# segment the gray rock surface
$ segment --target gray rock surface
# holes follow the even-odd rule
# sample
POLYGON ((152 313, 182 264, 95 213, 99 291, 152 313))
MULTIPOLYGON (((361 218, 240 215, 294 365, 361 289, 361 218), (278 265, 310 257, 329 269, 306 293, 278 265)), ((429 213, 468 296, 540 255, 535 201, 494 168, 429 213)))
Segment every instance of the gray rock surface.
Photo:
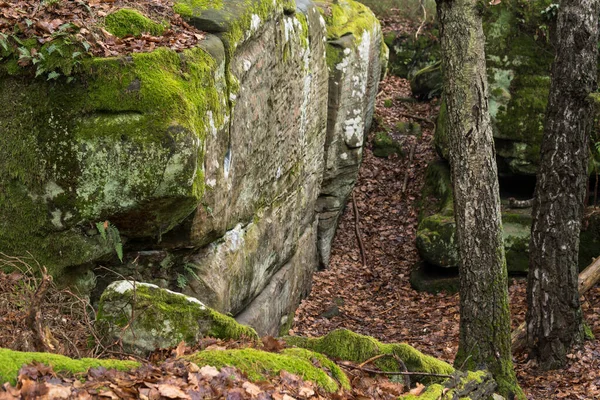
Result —
POLYGON ((320 2, 318 7, 309 1, 277 0, 234 0, 210 9, 194 6, 188 22, 209 33, 198 47, 179 54, 167 49, 115 59, 92 59, 79 78, 71 84, 19 79, 0 73, 0 99, 15 107, 0 110, 0 147, 9 151, 10 157, 0 157, 0 251, 18 255, 29 251, 51 269, 59 282, 72 282, 95 297, 120 274, 188 294, 220 312, 238 316, 264 334, 275 334, 290 321, 301 298, 308 293, 320 250, 322 261, 328 257, 337 219, 355 181, 361 158, 365 132, 370 126, 385 53, 379 23, 368 9, 350 0, 320 2), (100 264, 118 272, 114 276, 91 273, 100 264), (332 18, 332 8, 339 8, 348 19, 332 18), (123 263, 119 262, 121 244, 124 252, 123 263), (331 55, 340 59, 328 66, 331 55))
POLYGON ((332 243, 340 216, 357 178, 366 136, 372 120, 382 64, 386 64, 386 48, 383 40, 380 26, 369 9, 361 4, 348 1, 340 1, 335 4, 323 5, 324 13, 327 23, 327 57, 329 72, 329 90, 327 136, 325 144, 325 167, 322 186, 317 205, 319 216, 318 244, 320 264, 324 267, 328 266, 332 243))
POLYGON ((189 345, 195 345, 204 335, 224 339, 259 338, 252 328, 241 325, 232 318, 221 314, 208 307, 195 298, 186 296, 151 284, 123 280, 114 282, 106 288, 101 297, 97 323, 100 328, 106 330, 106 339, 109 345, 119 343, 124 349, 140 354, 146 354, 157 348, 165 348, 177 346, 182 340, 189 345))

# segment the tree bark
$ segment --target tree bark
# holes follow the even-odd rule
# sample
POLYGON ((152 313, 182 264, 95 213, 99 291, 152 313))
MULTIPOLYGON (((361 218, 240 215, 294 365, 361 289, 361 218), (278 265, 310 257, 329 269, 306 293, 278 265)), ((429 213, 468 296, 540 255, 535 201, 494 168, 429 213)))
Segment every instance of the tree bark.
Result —
MULTIPOLYGON (((579 296, 583 295, 593 287, 600 279, 600 257, 598 257, 583 271, 579 274, 578 283, 579 296)), ((526 324, 522 322, 512 333, 512 350, 514 354, 524 349, 527 345, 527 333, 526 324)))
POLYGON ((481 13, 484 4, 475 0, 437 0, 438 14, 441 32, 442 64, 444 75, 444 92, 448 113, 447 125, 450 149, 450 161, 452 169, 460 280, 460 328, 459 349, 455 361, 455 367, 464 366, 471 370, 487 368, 497 381, 499 393, 507 397, 525 398, 516 381, 511 358, 510 319, 508 303, 507 276, 502 231, 496 161, 488 105, 488 89, 481 13))
POLYGON ((567 353, 573 345, 581 343, 583 338, 582 315, 580 307, 578 285, 578 257, 579 237, 584 208, 587 179, 588 143, 591 126, 592 106, 589 96, 596 88, 599 0, 560 0, 555 39, 555 58, 552 71, 552 80, 541 149, 541 158, 534 198, 532 232, 530 244, 530 266, 528 280, 527 342, 533 357, 537 358, 540 366, 546 369, 560 368, 565 365, 567 353))

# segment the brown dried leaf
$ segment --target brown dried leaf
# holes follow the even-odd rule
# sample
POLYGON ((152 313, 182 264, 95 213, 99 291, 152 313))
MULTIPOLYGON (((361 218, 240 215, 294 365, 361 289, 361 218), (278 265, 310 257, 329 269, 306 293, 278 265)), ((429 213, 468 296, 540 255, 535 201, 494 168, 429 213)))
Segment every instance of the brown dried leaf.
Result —
POLYGON ((172 399, 191 399, 191 397, 178 387, 170 384, 158 384, 157 389, 162 396, 172 399))

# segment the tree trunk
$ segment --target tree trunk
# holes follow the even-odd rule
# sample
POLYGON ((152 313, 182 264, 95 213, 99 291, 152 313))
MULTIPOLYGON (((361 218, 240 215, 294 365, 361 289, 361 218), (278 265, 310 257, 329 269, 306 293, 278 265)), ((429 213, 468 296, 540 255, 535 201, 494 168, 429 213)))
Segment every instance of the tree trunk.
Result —
POLYGON ((484 5, 476 0, 438 0, 438 14, 441 31, 442 63, 444 74, 444 92, 448 113, 447 125, 450 148, 450 160, 452 171, 460 279, 460 333, 459 350, 455 360, 455 366, 474 370, 485 367, 492 373, 498 384, 499 393, 509 398, 513 396, 524 399, 524 394, 518 386, 512 364, 506 266, 502 233, 499 192, 492 131, 488 109, 488 91, 481 12, 484 5))
MULTIPOLYGON (((579 274, 578 282, 579 294, 581 296, 591 289, 600 279, 600 257, 598 257, 579 274)), ((526 324, 523 323, 511 333, 512 341, 512 350, 513 354, 522 351, 527 345, 527 333, 526 324)))
POLYGON ((569 349, 583 340, 582 317, 579 300, 578 283, 578 249, 587 179, 588 143, 591 126, 592 106, 588 96, 596 89, 599 0, 560 0, 555 45, 556 56, 553 65, 551 86, 541 150, 541 157, 534 198, 532 232, 530 246, 530 266, 528 280, 527 340, 533 356, 537 358, 543 368, 552 369, 564 366, 569 349))

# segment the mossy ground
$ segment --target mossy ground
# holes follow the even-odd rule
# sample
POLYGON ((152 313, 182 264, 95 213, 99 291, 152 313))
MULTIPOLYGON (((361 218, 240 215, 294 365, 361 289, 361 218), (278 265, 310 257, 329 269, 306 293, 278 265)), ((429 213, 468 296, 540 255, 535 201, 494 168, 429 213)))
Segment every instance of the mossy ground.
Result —
POLYGON ((390 133, 386 131, 382 131, 375 134, 372 141, 373 149, 373 154, 377 157, 386 158, 392 155, 392 154, 403 155, 403 151, 402 146, 397 140, 392 137, 390 133))
POLYGON ((312 381, 329 392, 336 392, 341 388, 349 389, 350 385, 347 377, 335 364, 322 355, 301 349, 286 349, 280 354, 266 352, 250 348, 245 349, 201 351, 187 358, 198 365, 209 365, 219 368, 226 366, 233 366, 246 373, 249 379, 255 381, 265 380, 269 376, 276 375, 283 370, 297 375, 306 380, 312 381), (331 371, 331 377, 322 369, 313 364, 312 358, 319 360, 322 367, 331 371))
MULTIPOLYGON (((365 336, 343 329, 339 329, 331 332, 325 336, 318 338, 309 338, 288 336, 283 338, 287 345, 305 348, 331 357, 361 363, 372 357, 382 354, 393 354, 402 359, 409 371, 437 373, 442 374, 450 374, 455 370, 449 364, 426 355, 406 344, 384 344, 371 337, 365 336)), ((385 371, 397 371, 399 367, 393 358, 385 358, 375 361, 376 366, 385 371)))
POLYGON ((0 348, 0 383, 9 382, 14 385, 16 383, 18 371, 22 366, 33 362, 37 362, 43 364, 53 367, 55 372, 75 374, 80 373, 85 373, 89 368, 102 367, 109 369, 128 370, 138 367, 139 363, 131 361, 109 360, 103 360, 87 358, 77 360, 60 355, 45 353, 21 352, 0 348))

